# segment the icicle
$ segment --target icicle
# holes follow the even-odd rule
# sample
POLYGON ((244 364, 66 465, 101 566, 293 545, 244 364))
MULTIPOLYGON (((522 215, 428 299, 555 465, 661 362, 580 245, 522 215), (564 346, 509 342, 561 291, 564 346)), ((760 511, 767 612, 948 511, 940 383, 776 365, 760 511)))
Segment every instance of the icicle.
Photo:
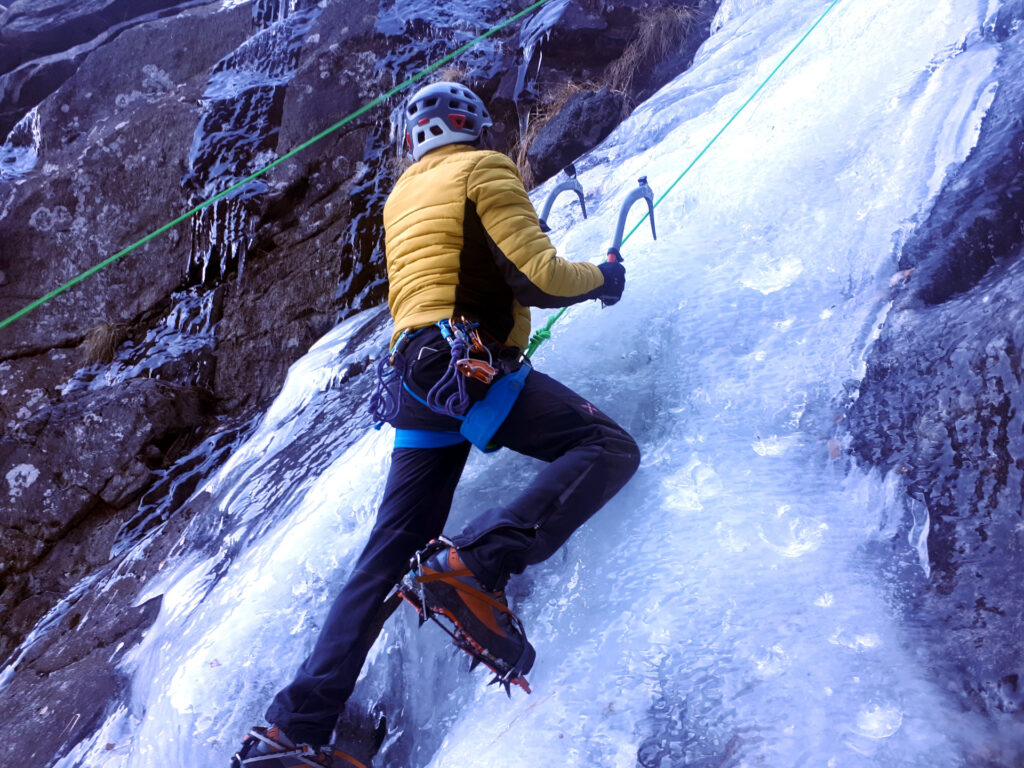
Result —
POLYGON ((38 108, 34 107, 16 123, 9 133, 6 141, 0 149, 0 180, 8 180, 23 177, 34 169, 38 161, 38 154, 41 143, 41 129, 38 108))

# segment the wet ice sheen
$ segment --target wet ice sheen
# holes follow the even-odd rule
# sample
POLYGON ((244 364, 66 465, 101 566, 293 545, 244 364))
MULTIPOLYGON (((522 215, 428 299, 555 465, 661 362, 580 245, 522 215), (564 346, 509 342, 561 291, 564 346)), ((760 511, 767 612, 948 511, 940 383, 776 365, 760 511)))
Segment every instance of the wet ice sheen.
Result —
MULTIPOLYGON (((964 159, 989 99, 996 51, 976 34, 983 22, 976 0, 844 0, 745 114, 658 209, 658 243, 641 231, 624 247, 629 280, 623 302, 605 311, 593 303, 573 308, 535 359, 538 366, 578 389, 635 433, 646 457, 636 479, 556 555, 511 586, 511 595, 538 650, 532 695, 504 699, 452 657, 440 633, 420 630, 404 610, 375 647, 356 696, 385 695, 392 730, 379 766, 636 766, 699 766, 971 766, 973 723, 927 667, 919 635, 902 623, 879 568, 864 555, 864 544, 884 533, 879 509, 885 483, 829 458, 829 439, 842 439, 835 419, 886 307, 886 282, 895 269, 894 248, 925 210, 948 169, 964 159)), ((331 413, 329 381, 360 352, 347 347, 368 314, 341 325, 297 364, 263 425, 210 483, 222 516, 192 534, 206 545, 167 568, 152 593, 166 593, 160 619, 128 661, 134 682, 131 704, 112 715, 92 743, 80 745, 61 766, 218 765, 311 646, 319 622, 370 528, 392 436, 371 430, 351 445, 323 425, 331 413)), ((559 210, 556 244, 571 258, 598 258, 610 240, 619 201, 642 174, 660 195, 826 6, 821 0, 725 0, 712 36, 690 71, 658 93, 578 166, 593 215, 584 222, 576 207, 559 210)), ((455 501, 451 530, 495 498, 508 499, 537 465, 503 452, 473 459, 455 501)))

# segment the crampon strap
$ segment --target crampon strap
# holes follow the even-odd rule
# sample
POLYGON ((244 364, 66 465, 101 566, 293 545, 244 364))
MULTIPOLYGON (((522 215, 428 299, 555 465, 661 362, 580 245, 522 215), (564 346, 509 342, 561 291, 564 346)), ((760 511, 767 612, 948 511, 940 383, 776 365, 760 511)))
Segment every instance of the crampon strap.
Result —
POLYGON ((425 575, 417 576, 416 581, 421 584, 430 582, 441 581, 456 589, 472 595, 490 606, 511 616, 516 616, 509 608, 486 592, 466 584, 457 579, 473 575, 469 569, 461 569, 452 571, 440 572, 425 575))

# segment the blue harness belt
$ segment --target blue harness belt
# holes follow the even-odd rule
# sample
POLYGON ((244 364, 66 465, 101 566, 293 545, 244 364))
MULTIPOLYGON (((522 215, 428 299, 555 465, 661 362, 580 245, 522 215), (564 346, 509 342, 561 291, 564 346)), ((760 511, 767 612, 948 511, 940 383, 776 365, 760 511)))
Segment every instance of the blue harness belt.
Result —
MULTIPOLYGON (((407 429, 396 429, 395 448, 439 448, 455 445, 467 440, 483 452, 494 452, 500 447, 491 443, 492 438, 507 417, 521 392, 532 367, 524 362, 516 371, 497 378, 490 386, 484 398, 472 405, 464 417, 459 417, 463 423, 458 431, 442 431, 407 429)), ((426 406, 426 401, 417 395, 403 382, 403 387, 413 398, 426 406)))

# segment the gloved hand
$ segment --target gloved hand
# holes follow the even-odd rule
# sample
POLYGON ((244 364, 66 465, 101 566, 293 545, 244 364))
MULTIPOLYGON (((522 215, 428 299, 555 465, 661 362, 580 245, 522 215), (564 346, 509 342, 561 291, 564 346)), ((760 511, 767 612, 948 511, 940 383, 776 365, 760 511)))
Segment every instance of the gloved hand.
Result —
POLYGON ((600 299, 603 305, 608 306, 617 303, 620 299, 623 292, 625 280, 625 270, 623 264, 619 261, 607 261, 598 265, 604 278, 604 284, 590 293, 590 297, 600 299))

